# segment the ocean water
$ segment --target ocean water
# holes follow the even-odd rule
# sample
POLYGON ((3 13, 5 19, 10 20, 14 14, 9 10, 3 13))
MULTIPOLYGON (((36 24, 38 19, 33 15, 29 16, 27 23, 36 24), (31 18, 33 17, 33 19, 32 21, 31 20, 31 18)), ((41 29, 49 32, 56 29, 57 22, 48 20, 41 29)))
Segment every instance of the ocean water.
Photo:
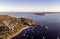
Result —
POLYGON ((49 13, 41 14, 37 14, 30 12, 0 12, 0 15, 9 15, 13 17, 19 18, 23 17, 24 18, 28 18, 33 19, 36 23, 37 24, 47 25, 48 26, 48 30, 46 30, 38 28, 33 28, 35 29, 31 28, 25 30, 20 34, 13 38, 11 39, 58 39, 60 36, 60 13, 51 13, 47 14, 49 13))

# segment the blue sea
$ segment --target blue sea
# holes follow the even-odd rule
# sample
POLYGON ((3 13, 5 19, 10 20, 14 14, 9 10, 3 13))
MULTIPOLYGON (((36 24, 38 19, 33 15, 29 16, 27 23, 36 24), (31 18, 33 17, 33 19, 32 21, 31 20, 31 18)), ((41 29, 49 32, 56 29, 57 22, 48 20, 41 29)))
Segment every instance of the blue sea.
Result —
POLYGON ((25 18, 29 18, 35 21, 37 25, 38 24, 39 26, 39 24, 48 26, 48 30, 46 30, 38 28, 33 28, 35 29, 31 28, 25 30, 21 33, 15 37, 11 39, 59 39, 60 37, 60 13, 56 12, 58 13, 52 13, 54 12, 48 13, 50 12, 42 14, 37 14, 33 12, 0 12, 0 15, 7 15, 18 18, 23 18, 21 17, 25 18))

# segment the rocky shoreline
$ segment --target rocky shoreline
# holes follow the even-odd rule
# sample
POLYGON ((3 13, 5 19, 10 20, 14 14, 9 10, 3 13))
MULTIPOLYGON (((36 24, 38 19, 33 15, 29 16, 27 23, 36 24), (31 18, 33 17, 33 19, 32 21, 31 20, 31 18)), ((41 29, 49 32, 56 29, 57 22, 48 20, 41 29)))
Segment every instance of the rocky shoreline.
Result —
POLYGON ((36 25, 34 20, 27 18, 17 18, 6 15, 0 15, 0 38, 6 39, 10 39, 14 37, 20 33, 24 30, 30 27, 37 27, 41 28, 48 29, 48 27, 43 25, 36 25))

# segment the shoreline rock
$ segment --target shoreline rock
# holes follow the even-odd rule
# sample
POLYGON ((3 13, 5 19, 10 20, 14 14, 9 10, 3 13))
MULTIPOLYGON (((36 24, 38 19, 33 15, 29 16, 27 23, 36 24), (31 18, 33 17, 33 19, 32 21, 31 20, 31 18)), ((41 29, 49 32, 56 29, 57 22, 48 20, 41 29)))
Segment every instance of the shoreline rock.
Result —
MULTIPOLYGON (((17 18, 6 15, 0 15, 0 38, 6 39, 10 39, 14 37, 20 33, 25 29, 29 28, 30 27, 36 27, 34 26, 39 27, 40 26, 42 28, 44 26, 38 25, 35 25, 35 21, 31 19, 27 18, 17 18), (26 25, 27 25, 27 26, 26 27, 26 25)), ((48 29, 48 27, 44 27, 46 28, 48 29)))
POLYGON ((24 24, 25 25, 32 26, 30 25, 35 25, 35 21, 29 18, 19 18, 24 24))

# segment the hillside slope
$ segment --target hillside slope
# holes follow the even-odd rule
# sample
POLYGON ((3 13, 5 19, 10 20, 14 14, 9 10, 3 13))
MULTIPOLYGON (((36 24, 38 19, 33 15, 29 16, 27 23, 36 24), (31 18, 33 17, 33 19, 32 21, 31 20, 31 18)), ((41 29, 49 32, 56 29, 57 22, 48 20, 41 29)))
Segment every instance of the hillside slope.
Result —
POLYGON ((6 15, 0 15, 0 38, 7 39, 9 39, 13 37, 18 34, 19 31, 19 34, 22 30, 22 28, 26 27, 22 24, 24 23, 22 22, 17 18, 6 15))

